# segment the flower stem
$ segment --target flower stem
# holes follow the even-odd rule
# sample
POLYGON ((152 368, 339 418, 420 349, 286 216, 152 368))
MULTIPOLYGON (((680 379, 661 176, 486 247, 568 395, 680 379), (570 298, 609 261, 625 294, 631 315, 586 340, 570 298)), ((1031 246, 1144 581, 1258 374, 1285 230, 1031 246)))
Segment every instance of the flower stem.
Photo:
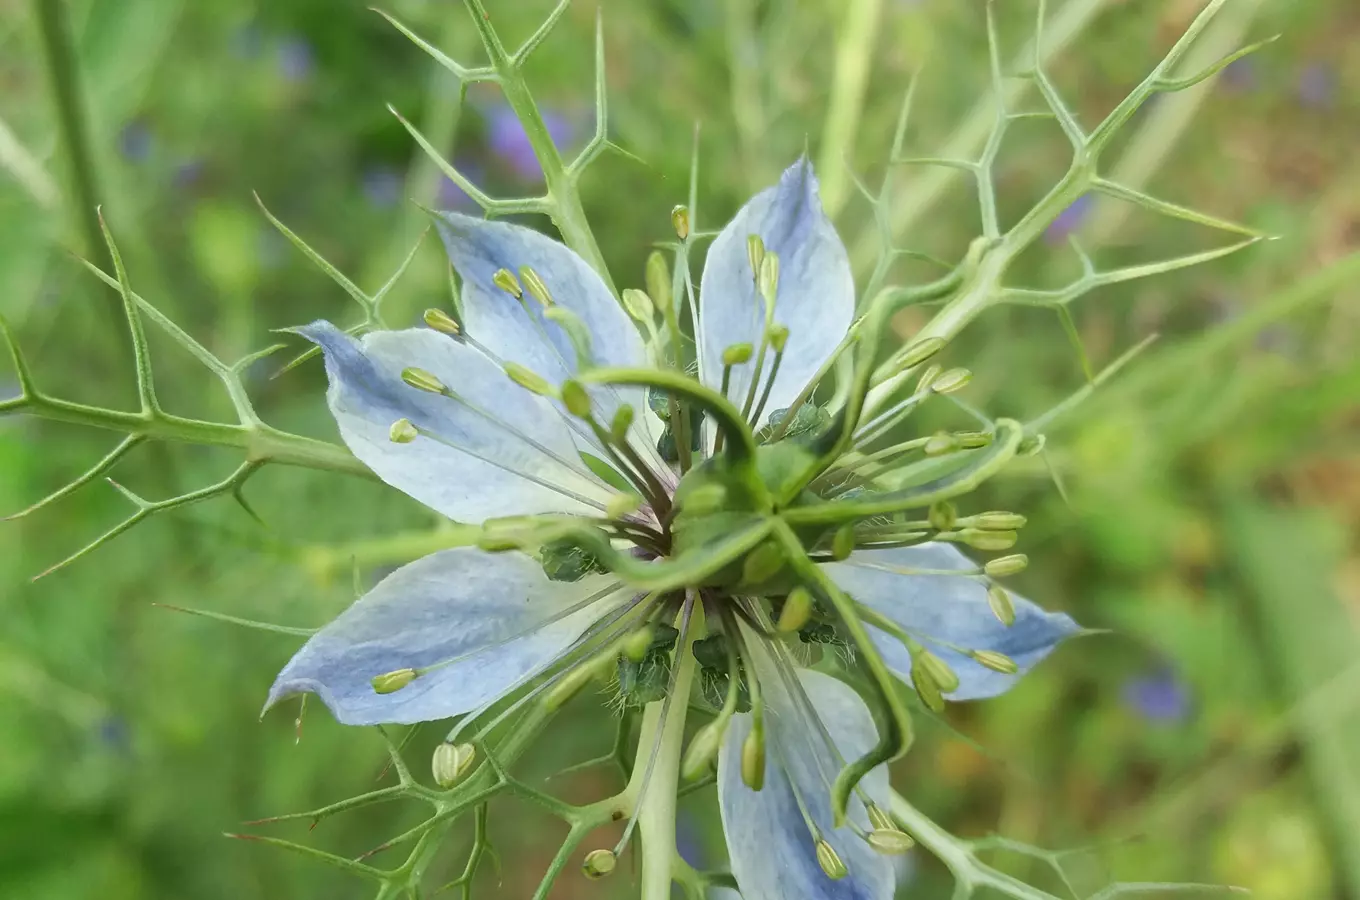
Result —
POLYGON ((675 821, 679 770, 688 700, 696 665, 692 645, 702 631, 703 607, 696 602, 684 645, 677 648, 675 664, 677 668, 669 713, 662 722, 663 701, 652 702, 644 711, 638 748, 639 757, 656 747, 656 758, 650 766, 640 759, 635 761, 632 781, 626 791, 634 797, 644 791, 637 814, 642 836, 641 855, 642 863, 641 900, 671 900, 672 865, 676 855, 675 821), (641 783, 650 768, 649 784, 641 783))

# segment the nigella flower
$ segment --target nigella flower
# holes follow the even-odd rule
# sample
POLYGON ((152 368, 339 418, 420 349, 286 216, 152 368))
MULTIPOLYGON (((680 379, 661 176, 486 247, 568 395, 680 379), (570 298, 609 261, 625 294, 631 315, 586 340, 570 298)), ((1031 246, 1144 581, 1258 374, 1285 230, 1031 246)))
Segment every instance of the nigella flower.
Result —
MULTIPOLYGON (((849 762, 867 758, 881 740, 870 705, 840 674, 890 673, 914 685, 927 702, 991 697, 1004 691, 1078 627, 989 582, 1012 566, 979 567, 948 541, 1016 526, 1014 514, 991 513, 928 526, 891 514, 859 515, 859 499, 878 491, 875 477, 826 448, 846 423, 808 400, 853 323, 855 293, 846 251, 820 206, 812 167, 802 160, 742 209, 709 248, 695 316, 697 377, 669 340, 647 342, 595 271, 562 244, 522 227, 442 212, 435 221, 463 283, 461 327, 440 312, 426 314, 430 328, 370 333, 357 341, 325 321, 299 330, 324 350, 331 410, 350 449, 386 482, 453 520, 484 525, 480 546, 444 550, 397 570, 310 639, 278 676, 268 701, 314 691, 343 724, 411 723, 462 716, 455 733, 514 693, 525 701, 605 665, 617 668, 620 701, 680 716, 702 698, 716 712, 684 755, 686 771, 716 762, 719 800, 733 872, 746 899, 891 897, 894 854, 911 843, 890 821, 886 766, 871 763, 837 816, 832 787, 849 762)), ((653 303, 673 329, 679 298, 624 292, 628 308, 656 338, 653 303)), ((868 699, 899 703, 895 689, 868 699)))

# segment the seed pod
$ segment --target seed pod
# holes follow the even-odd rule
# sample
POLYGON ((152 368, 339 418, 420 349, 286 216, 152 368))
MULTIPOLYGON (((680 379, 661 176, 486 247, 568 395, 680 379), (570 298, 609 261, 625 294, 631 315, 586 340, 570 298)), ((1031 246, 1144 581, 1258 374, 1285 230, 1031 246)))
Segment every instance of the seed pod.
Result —
POLYGON ((819 839, 816 844, 816 859, 824 872, 831 880, 839 880, 845 878, 848 874, 848 870, 844 862, 832 846, 823 839, 819 839))
POLYGON ((415 426, 407 418, 401 418, 392 424, 389 430, 389 438, 391 442, 399 444, 407 444, 415 440, 419 433, 415 426))
POLYGON ((475 747, 469 743, 455 744, 445 741, 435 749, 432 759, 432 773, 434 780, 440 787, 447 788, 451 787, 463 778, 471 768, 476 756, 475 747))
POLYGON ((894 856, 907 853, 915 846, 915 842, 909 835, 895 828, 877 828, 869 833, 867 840, 871 847, 881 854, 894 856))
POLYGON ((814 604, 811 593, 804 586, 797 586, 788 595, 783 605, 777 625, 777 630, 783 633, 792 633, 801 631, 810 619, 814 604))
POLYGON ((582 867, 583 873, 589 878, 594 880, 606 877, 613 872, 617 864, 617 858, 613 851, 601 848, 592 851, 585 856, 582 867))
POLYGON ((1000 652, 988 650, 974 650, 969 654, 975 661, 987 668, 1003 674, 1012 675, 1018 673, 1018 666, 1012 658, 1000 652))
POLYGON ((993 559, 984 564, 984 573, 993 578, 998 578, 1016 574, 1025 570, 1028 565, 1028 557, 1024 554, 1013 554, 993 559))
POLYGON ((456 336, 460 334, 460 328, 455 320, 442 310, 436 308, 426 309, 423 315, 423 320, 428 327, 443 333, 456 336))
POLYGON ((1016 617, 1015 609, 1009 593, 1001 586, 997 584, 992 584, 988 586, 987 598, 990 609, 999 621, 1006 626, 1010 626, 1014 624, 1016 617))
POLYGON ((504 267, 494 272, 492 280, 495 285, 517 299, 523 298, 523 289, 518 280, 512 272, 504 267))
POLYGON ((759 792, 763 787, 765 775, 765 745, 763 728, 753 727, 743 742, 741 758, 741 774, 743 782, 751 790, 759 792))
POLYGON ((658 250, 652 252, 648 257, 645 268, 645 276, 648 296, 663 313, 670 309, 672 298, 672 282, 668 263, 663 253, 658 250))
POLYGON ((371 680, 371 684, 375 692, 379 694, 388 694, 393 693, 409 685, 419 675, 414 668, 402 668, 375 676, 371 680))
POLYGON ((436 376, 426 370, 414 367, 409 367, 402 370, 401 377, 404 383, 411 387, 424 391, 437 394, 444 394, 449 390, 436 376))
POLYGON ((673 208, 671 215, 671 219, 673 227, 678 238, 682 241, 688 240, 690 232, 690 213, 688 208, 684 205, 678 205, 673 208))

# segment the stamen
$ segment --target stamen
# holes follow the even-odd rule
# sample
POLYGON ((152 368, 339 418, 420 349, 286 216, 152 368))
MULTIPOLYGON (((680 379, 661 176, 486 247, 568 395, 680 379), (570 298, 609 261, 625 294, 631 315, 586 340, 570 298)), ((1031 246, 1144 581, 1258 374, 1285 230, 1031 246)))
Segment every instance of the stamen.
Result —
POLYGON ((765 251, 765 247, 762 238, 757 234, 750 234, 747 239, 748 259, 750 264, 753 282, 758 282, 765 251))
POLYGON ((470 770, 476 757, 475 747, 469 743, 456 744, 446 741, 440 744, 433 753, 431 766, 433 779, 438 786, 448 789, 458 783, 470 770))
POLYGON ((405 417, 394 422, 389 430, 389 440, 394 443, 401 444, 406 444, 415 440, 419 435, 418 429, 405 417))
POLYGON ((436 376, 426 370, 415 367, 407 367, 401 371, 401 379, 410 387, 423 391, 436 394, 447 394, 450 390, 436 376))
POLYGON ((523 295, 523 289, 514 274, 506 268, 501 268, 494 273, 492 279, 493 283, 517 300, 521 299, 523 295))
MULTIPOLYGON (((671 508, 669 493, 656 477, 654 473, 638 455, 627 438, 620 439, 602 427, 595 418, 588 393, 583 385, 574 379, 568 379, 563 385, 561 396, 564 404, 571 413, 587 424, 606 453, 620 472, 648 501, 658 516, 664 517, 671 508)), ((619 424, 619 414, 627 409, 625 416, 632 417, 631 407, 623 404, 618 409, 612 426, 619 424)))
POLYGON ((423 320, 427 326, 434 330, 453 336, 459 336, 462 331, 455 320, 442 310, 435 308, 430 308, 423 313, 423 320))
POLYGON ((520 267, 519 272, 520 279, 528 293, 545 308, 553 306, 554 301, 545 283, 534 269, 526 265, 520 267))
POLYGON ((588 878, 599 879, 607 876, 613 872, 617 864, 617 856, 613 851, 601 848, 592 851, 586 855, 582 865, 583 872, 588 878))
POLYGON ((1012 658, 998 651, 984 650, 972 650, 969 655, 972 659, 987 668, 1002 674, 1013 675, 1018 672, 1018 665, 1012 658))
POLYGON ((1028 565, 1028 557, 1024 554, 1013 554, 990 560, 983 565, 983 570, 986 575, 993 578, 998 578, 1017 574, 1025 570, 1028 565))
POLYGON ((506 362, 503 366, 506 375, 513 381, 533 393, 554 399, 558 399, 559 393, 546 379, 524 366, 513 362, 506 362))
POLYGON ((690 234, 691 223, 690 214, 688 207, 682 204, 674 207, 671 214, 671 221, 677 237, 682 241, 686 241, 690 234))
POLYGON ((1004 625, 1008 627, 1014 624, 1016 617, 1016 612, 1009 593, 1000 585, 993 583, 988 586, 987 595, 989 607, 997 619, 1004 625))
POLYGON ((760 388, 766 354, 771 344, 771 333, 774 326, 773 318, 778 287, 779 273, 779 258, 777 254, 767 251, 761 257, 757 280, 757 289, 764 306, 764 326, 755 365, 742 409, 742 417, 748 422, 752 422, 751 413, 757 392, 760 388))
POLYGON ((389 694, 398 691, 407 686, 421 674, 417 670, 408 667, 392 671, 375 676, 371 680, 371 684, 374 691, 379 694, 389 694))
POLYGON ((766 380, 761 396, 750 416, 749 420, 753 426, 759 423, 770 395, 781 365, 789 334, 788 328, 781 324, 775 324, 768 332, 768 340, 776 352, 769 376, 766 380))
POLYGON ((971 381, 972 374, 967 368, 955 368, 946 371, 933 381, 930 389, 939 394, 947 394, 958 390, 965 386, 971 381))

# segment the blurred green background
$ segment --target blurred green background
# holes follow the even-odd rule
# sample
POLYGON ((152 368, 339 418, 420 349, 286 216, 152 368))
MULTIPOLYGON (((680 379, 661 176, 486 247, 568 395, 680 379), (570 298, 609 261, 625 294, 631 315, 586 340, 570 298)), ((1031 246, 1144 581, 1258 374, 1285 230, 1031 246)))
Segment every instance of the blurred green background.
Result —
MULTIPOLYGON (((1263 900, 1360 897, 1360 443, 1360 53, 1360 11, 1351 0, 1233 0, 1196 50, 1201 62, 1278 31, 1281 39, 1194 92, 1159 98, 1135 119, 1109 161, 1127 182, 1280 236, 1203 268, 1096 292, 1075 307, 1076 323, 1095 368, 1154 331, 1162 339, 1049 435, 1048 456, 1012 468, 977 504, 1031 515, 1020 546, 1035 562, 1018 583, 1028 595, 1111 634, 1072 642, 1003 700, 949 709, 948 728, 929 725, 894 777, 900 789, 958 835, 993 833, 1060 850, 1074 897, 1087 897, 1112 878, 1238 883, 1263 900)), ((59 127, 36 11, 65 8, 85 101, 93 192, 120 242, 134 287, 225 359, 271 342, 270 330, 323 316, 354 323, 360 311, 266 222, 250 193, 369 291, 381 285, 422 233, 421 215, 407 199, 471 209, 467 196, 436 175, 384 104, 393 103, 493 195, 537 191, 538 167, 497 90, 473 87, 459 113, 457 83, 359 1, 43 0, 0 0, 0 302, 46 387, 63 396, 126 407, 134 396, 112 294, 79 268, 67 251, 90 255, 59 127)), ((374 787, 386 752, 376 733, 339 728, 315 705, 295 741, 294 708, 257 720, 265 690, 298 641, 158 609, 165 602, 297 625, 319 625, 352 600, 354 585, 456 536, 394 490, 343 476, 271 467, 246 488, 263 528, 227 499, 151 520, 65 570, 32 584, 29 579, 129 513, 125 500, 102 482, 0 530, 0 893, 5 898, 367 897, 367 887, 303 858, 221 837, 252 818, 308 808, 374 787)), ((904 86, 922 68, 908 154, 976 153, 976 124, 989 122, 982 4, 943 0, 616 0, 604 16, 613 138, 639 159, 607 154, 584 180, 584 204, 619 285, 641 285, 644 254, 668 235, 670 206, 686 198, 693 123, 701 122, 699 227, 713 228, 807 147, 863 280, 874 264, 877 229, 844 164, 878 184, 904 86)), ((1067 45, 1050 69, 1085 123, 1094 124, 1150 68, 1200 8, 1198 0, 1052 0, 1051 37, 1067 45)), ((947 352, 977 373, 965 399, 994 413, 1032 418, 1083 385, 1080 365, 1055 316, 1042 310, 992 311, 947 352)), ((1079 202, 1014 274, 1018 284, 1056 285, 1076 273, 1069 232, 1106 267, 1213 246, 1219 235, 1114 205, 1079 202)), ((77 475, 113 446, 118 436, 12 416, 0 420, 0 514, 18 511, 77 475)), ((580 0, 532 62, 529 76, 560 144, 577 149, 593 129, 593 2, 580 0)), ((944 171, 897 170, 901 192, 886 206, 900 245, 957 259, 978 227, 972 187, 944 171)), ((527 897, 556 846, 559 826, 512 802, 492 811, 502 876, 485 873, 485 896, 527 897)), ((1066 146, 1053 123, 1024 121, 1008 138, 996 174, 1004 220, 1014 221, 1066 166, 1066 146)), ((286 352, 251 367, 249 385, 269 422, 333 440, 316 362, 276 378, 286 352)), ((221 479, 239 460, 231 451, 142 447, 113 476, 151 498, 221 479)), ((269 832, 355 855, 408 827, 417 810, 394 806, 269 832)), ((607 750, 610 714, 580 700, 523 767, 532 779, 607 750)), ((229 417, 222 391, 177 346, 153 334, 160 391, 172 412, 229 417)), ((461 61, 480 62, 467 14, 453 0, 391 0, 390 10, 461 61)), ((393 325, 447 300, 446 262, 428 240, 386 306, 393 325)), ((721 849, 710 791, 685 802, 685 850, 716 865, 721 849)), ((485 0, 507 40, 522 40, 549 9, 547 0, 485 0)), ((999 3, 1005 57, 1022 69, 1033 5, 999 3)), ((901 897, 941 898, 946 881, 932 859, 910 859, 901 897)), ((589 883, 569 869, 553 897, 628 896, 627 862, 611 882, 589 883)), ((573 801, 616 790, 615 775, 600 768, 551 783, 573 801)), ((1007 865, 1062 892, 1040 861, 1015 857, 1007 865)), ((439 874, 457 875, 465 839, 451 842, 439 874)), ((432 736, 420 737, 411 754, 420 769, 432 736)), ((4 361, 0 397, 18 392, 4 361)), ((901 279, 929 271, 906 262, 901 279)))

